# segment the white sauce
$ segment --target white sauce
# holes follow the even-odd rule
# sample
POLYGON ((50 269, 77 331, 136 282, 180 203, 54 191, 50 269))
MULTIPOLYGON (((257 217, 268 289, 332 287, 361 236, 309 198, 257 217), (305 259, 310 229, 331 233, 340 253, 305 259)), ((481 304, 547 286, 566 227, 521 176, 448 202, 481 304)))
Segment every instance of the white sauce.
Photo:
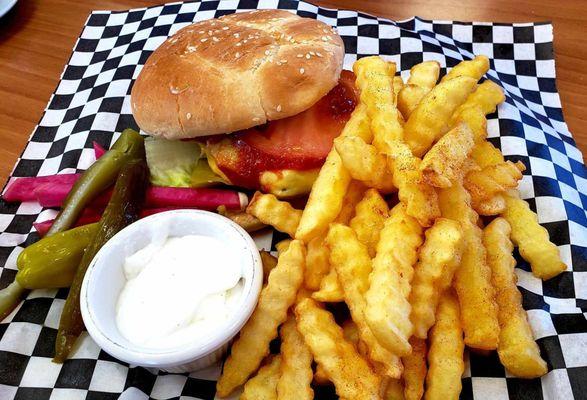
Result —
POLYGON ((158 243, 152 243, 127 258, 124 263, 124 271, 127 281, 118 299, 116 321, 119 331, 126 339, 135 344, 154 349, 174 348, 191 343, 199 338, 211 333, 234 311, 240 300, 243 288, 243 273, 240 261, 235 253, 230 251, 220 240, 210 237, 198 235, 190 235, 181 237, 172 237, 158 243))

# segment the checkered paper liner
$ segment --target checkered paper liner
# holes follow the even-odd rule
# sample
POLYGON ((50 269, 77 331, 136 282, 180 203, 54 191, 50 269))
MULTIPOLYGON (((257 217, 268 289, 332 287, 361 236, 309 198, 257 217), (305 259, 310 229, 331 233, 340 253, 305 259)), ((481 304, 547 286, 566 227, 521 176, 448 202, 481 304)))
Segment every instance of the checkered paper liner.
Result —
MULTIPOLYGON (((587 399, 587 230, 587 169, 563 118, 560 100, 556 89, 552 26, 547 23, 504 24, 428 21, 417 18, 396 22, 352 11, 325 9, 307 3, 288 0, 206 0, 201 2, 177 3, 120 12, 96 11, 89 16, 56 90, 13 172, 12 177, 44 175, 85 170, 93 161, 93 140, 108 148, 124 128, 137 126, 130 112, 130 88, 150 53, 177 30, 191 23, 235 12, 259 8, 284 8, 305 17, 317 18, 338 29, 346 46, 345 68, 349 69, 358 57, 377 54, 396 63, 404 79, 412 66, 424 60, 437 60, 442 66, 442 74, 461 61, 483 53, 491 58, 491 69, 486 76, 504 88, 507 100, 488 120, 489 138, 512 161, 522 160, 528 168, 521 183, 521 194, 538 213, 541 224, 546 227, 569 268, 556 278, 543 282, 531 275, 529 266, 517 255, 519 285, 535 336, 550 372, 540 379, 524 380, 510 376, 501 365, 495 353, 488 356, 468 353, 461 397, 465 399, 587 399)), ((67 290, 37 290, 0 325, 0 399, 155 399, 186 398, 213 399, 220 365, 190 374, 168 374, 129 366, 110 357, 85 334, 71 359, 60 365, 50 362, 60 316, 67 290)), ((22 249, 38 239, 31 223, 51 218, 57 211, 42 209, 34 203, 10 204, 0 201, 0 288, 13 281, 16 271, 16 257, 22 249)), ((281 237, 278 233, 267 232, 257 238, 260 247, 271 248, 281 237)), ((336 398, 331 389, 317 388, 316 399, 336 398)))

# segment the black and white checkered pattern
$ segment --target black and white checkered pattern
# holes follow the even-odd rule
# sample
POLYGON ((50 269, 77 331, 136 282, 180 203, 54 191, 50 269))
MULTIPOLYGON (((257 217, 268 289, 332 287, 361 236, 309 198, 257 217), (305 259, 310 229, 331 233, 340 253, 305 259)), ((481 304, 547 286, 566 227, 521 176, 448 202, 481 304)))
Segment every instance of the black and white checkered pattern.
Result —
MULTIPOLYGON (((346 45, 345 67, 349 68, 359 56, 378 54, 396 62, 404 78, 412 65, 425 60, 437 60, 445 70, 480 53, 491 58, 491 69, 487 76, 505 89, 507 100, 489 120, 488 129, 492 142, 500 147, 509 160, 522 160, 528 168, 521 184, 521 190, 558 246, 568 270, 550 281, 542 282, 531 275, 528 264, 518 257, 519 284, 534 332, 550 371, 543 379, 523 380, 508 376, 495 355, 486 356, 470 353, 464 378, 462 399, 587 399, 587 393, 587 237, 587 169, 564 121, 556 87, 551 25, 547 23, 505 24, 428 21, 417 18, 395 22, 352 11, 332 10, 290 0, 207 0, 200 2, 171 4, 122 12, 94 12, 89 17, 53 96, 13 172, 13 177, 43 175, 83 170, 93 162, 92 141, 108 147, 125 127, 137 127, 131 115, 129 97, 132 84, 149 54, 170 35, 190 23, 239 11, 260 8, 283 8, 305 17, 317 18, 337 28, 346 45)), ((213 399, 219 368, 215 367, 189 375, 153 373, 141 368, 133 368, 110 357, 85 336, 71 359, 61 365, 50 363, 59 317, 67 292, 63 290, 37 290, 0 325, 0 399, 147 399, 192 398, 213 399)), ((22 248, 38 239, 32 228, 32 222, 48 219, 56 211, 43 209, 33 203, 11 204, 0 203, 0 288, 14 280, 16 258, 22 248)), ((259 242, 262 247, 272 247, 277 238, 268 233, 259 242)), ((319 389, 319 398, 334 398, 333 393, 319 389)))

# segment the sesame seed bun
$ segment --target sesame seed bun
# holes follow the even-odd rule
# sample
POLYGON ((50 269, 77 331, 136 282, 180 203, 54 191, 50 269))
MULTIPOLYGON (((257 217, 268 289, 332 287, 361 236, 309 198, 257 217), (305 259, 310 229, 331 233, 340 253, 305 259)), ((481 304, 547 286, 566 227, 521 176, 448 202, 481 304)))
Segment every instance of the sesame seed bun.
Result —
POLYGON ((276 10, 261 10, 230 15, 197 23, 182 29, 162 44, 147 60, 132 89, 131 100, 133 115, 142 130, 152 135, 173 139, 190 138, 199 136, 233 132, 297 114, 309 108, 336 85, 342 68, 344 46, 340 37, 327 25, 313 19, 299 17, 286 11, 276 10))

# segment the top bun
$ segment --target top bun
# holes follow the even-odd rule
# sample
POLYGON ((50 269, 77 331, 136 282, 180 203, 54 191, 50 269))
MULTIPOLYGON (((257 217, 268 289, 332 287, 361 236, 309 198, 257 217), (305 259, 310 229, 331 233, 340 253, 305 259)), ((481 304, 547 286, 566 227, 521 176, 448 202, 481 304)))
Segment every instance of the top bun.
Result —
POLYGON ((297 114, 309 108, 336 85, 341 71, 344 52, 343 42, 331 27, 313 19, 299 17, 287 11, 273 10, 261 10, 228 15, 220 18, 203 21, 183 28, 160 46, 147 60, 132 89, 131 100, 133 115, 142 130, 152 135, 173 139, 190 138, 199 136, 233 132, 297 114))

